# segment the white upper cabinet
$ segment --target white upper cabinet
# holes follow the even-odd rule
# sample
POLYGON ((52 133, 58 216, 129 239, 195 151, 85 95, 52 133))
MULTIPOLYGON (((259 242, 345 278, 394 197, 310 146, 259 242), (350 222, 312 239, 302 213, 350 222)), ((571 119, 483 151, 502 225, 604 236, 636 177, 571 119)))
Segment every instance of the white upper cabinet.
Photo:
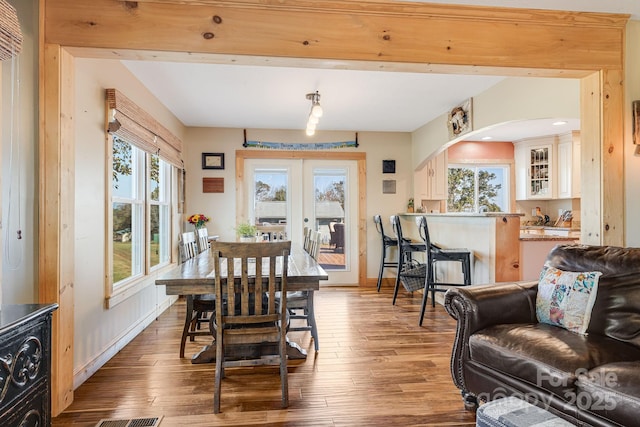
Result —
POLYGON ((551 136, 515 142, 514 153, 514 160, 516 171, 516 200, 552 199, 556 197, 555 166, 556 137, 551 136))
POLYGON ((514 142, 514 154, 516 189, 516 200, 564 199, 580 197, 580 142, 579 131, 559 135, 543 137, 514 142))
POLYGON ((557 198, 561 199, 570 198, 580 198, 580 133, 576 131, 571 133, 560 135, 557 150, 557 169, 558 173, 557 188, 557 198))
POLYGON ((414 173, 414 185, 416 202, 419 204, 418 200, 446 200, 448 195, 447 186, 447 153, 445 151, 427 161, 426 165, 421 169, 414 173))

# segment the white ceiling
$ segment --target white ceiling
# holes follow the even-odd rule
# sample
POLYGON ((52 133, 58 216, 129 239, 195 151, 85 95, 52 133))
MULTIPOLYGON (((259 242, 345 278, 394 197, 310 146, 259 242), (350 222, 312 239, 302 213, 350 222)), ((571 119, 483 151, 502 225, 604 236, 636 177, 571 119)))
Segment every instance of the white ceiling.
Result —
MULTIPOLYGON (((187 126, 280 129, 304 129, 311 104, 304 95, 318 90, 324 113, 317 130, 381 131, 395 131, 410 132, 439 116, 466 99, 477 95, 500 81, 503 77, 491 76, 448 75, 413 72, 393 72, 327 69, 303 67, 178 63, 172 62, 122 61, 125 65, 173 114, 187 126)), ((623 13, 631 14, 633 19, 640 19, 640 0, 441 0, 437 3, 600 12, 623 13)), ((580 128, 577 118, 561 118, 570 122, 561 128, 550 125, 559 118, 544 120, 513 123, 472 134, 475 141, 486 134, 492 136, 494 141, 519 139, 565 132, 580 128)))

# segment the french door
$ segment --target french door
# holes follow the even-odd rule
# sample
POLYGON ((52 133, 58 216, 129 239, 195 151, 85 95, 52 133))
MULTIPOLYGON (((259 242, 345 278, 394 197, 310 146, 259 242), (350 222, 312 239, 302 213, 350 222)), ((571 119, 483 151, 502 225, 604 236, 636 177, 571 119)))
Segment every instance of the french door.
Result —
POLYGON ((321 233, 321 243, 317 261, 325 268, 329 276, 329 281, 323 284, 338 285, 358 284, 357 239, 357 162, 349 160, 262 159, 246 159, 245 164, 245 192, 247 199, 247 218, 258 225, 284 225, 287 237, 295 244, 303 245, 303 227, 309 227, 321 233))

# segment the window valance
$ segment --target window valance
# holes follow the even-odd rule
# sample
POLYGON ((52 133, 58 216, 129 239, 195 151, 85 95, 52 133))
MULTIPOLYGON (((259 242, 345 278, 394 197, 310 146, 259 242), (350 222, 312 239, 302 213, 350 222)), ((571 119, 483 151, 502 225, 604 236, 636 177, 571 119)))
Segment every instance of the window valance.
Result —
POLYGON ((182 155, 182 141, 163 126, 148 113, 116 89, 106 89, 107 113, 107 132, 119 137, 149 153, 157 154, 166 161, 179 168, 183 168, 182 155))
POLYGON ((23 37, 15 8, 4 0, 0 0, 0 60, 3 60, 11 58, 21 52, 23 37))

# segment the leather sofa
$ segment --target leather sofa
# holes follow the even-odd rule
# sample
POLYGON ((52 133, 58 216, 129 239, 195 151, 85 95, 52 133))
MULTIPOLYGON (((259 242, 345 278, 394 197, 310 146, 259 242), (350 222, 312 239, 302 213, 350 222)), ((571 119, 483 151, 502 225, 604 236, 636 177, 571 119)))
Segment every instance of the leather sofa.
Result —
POLYGON ((558 245, 548 254, 547 263, 560 270, 578 272, 601 271, 597 292, 586 336, 559 327, 538 322, 536 316, 537 281, 483 285, 449 289, 445 295, 445 309, 458 323, 452 352, 451 369, 454 383, 461 391, 467 409, 477 408, 479 401, 487 401, 506 396, 516 396, 542 407, 576 425, 589 426, 640 426, 640 248, 625 248, 608 246, 558 245))

